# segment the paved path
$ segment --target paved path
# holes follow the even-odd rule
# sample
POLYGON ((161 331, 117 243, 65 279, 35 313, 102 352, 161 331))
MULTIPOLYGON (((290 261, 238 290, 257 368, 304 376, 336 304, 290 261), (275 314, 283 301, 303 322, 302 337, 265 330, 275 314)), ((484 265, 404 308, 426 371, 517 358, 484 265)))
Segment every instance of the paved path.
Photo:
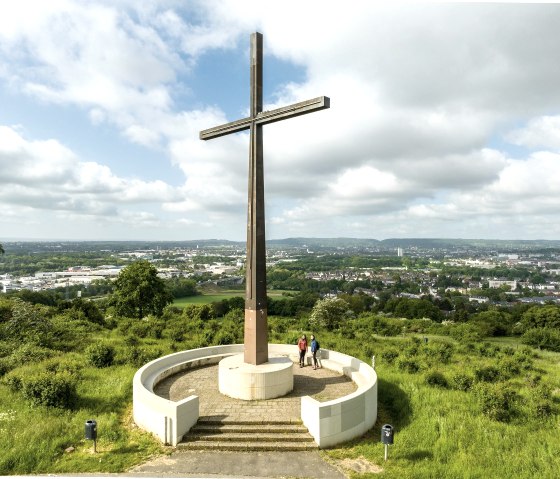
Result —
POLYGON ((269 400, 249 401, 230 398, 219 393, 218 384, 218 365, 203 367, 173 375, 159 383, 155 389, 155 393, 165 398, 177 401, 194 394, 200 397, 200 415, 222 419, 275 421, 273 420, 300 421, 301 397, 308 395, 320 401, 326 401, 347 395, 355 391, 358 387, 349 378, 336 372, 323 368, 315 370, 309 366, 302 368, 294 363, 294 391, 283 397, 269 400))
MULTIPOLYGON (((285 397, 259 401, 245 401, 230 398, 220 394, 218 390, 218 365, 208 366, 173 375, 159 383, 155 390, 158 395, 176 401, 194 394, 200 397, 200 416, 212 416, 218 419, 245 420, 286 420, 300 421, 300 402, 302 396, 309 395, 320 401, 328 401, 351 393, 357 389, 356 385, 345 376, 324 368, 314 370, 309 366, 302 368, 294 364, 294 390, 285 397)), ((155 477, 258 478, 305 478, 344 479, 345 475, 332 465, 326 462, 318 451, 304 452, 231 452, 177 451, 168 456, 160 457, 133 469, 126 475, 155 477)))

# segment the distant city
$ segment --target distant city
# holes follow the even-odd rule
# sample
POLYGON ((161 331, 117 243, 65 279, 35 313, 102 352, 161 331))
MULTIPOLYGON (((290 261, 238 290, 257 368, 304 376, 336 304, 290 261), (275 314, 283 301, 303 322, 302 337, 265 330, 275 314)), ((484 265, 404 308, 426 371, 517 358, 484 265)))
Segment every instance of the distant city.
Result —
MULTIPOLYGON (((560 301, 560 241, 519 241, 408 239, 375 240, 344 238, 295 238, 269 241, 267 245, 267 269, 272 271, 290 263, 306 261, 305 279, 321 282, 354 282, 353 292, 377 297, 384 289, 394 287, 396 282, 408 285, 400 291, 400 296, 416 298, 426 295, 438 296, 445 292, 467 296, 471 302, 481 303, 499 300, 539 303, 560 301), (339 263, 326 269, 331 259, 344 257, 369 258, 369 262, 357 261, 355 267, 339 263), (390 264, 380 259, 394 258, 390 264)), ((3 293, 25 290, 37 291, 80 286, 86 288, 93 283, 114 280, 124 266, 137 259, 149 260, 157 267, 159 276, 166 279, 179 277, 194 278, 200 283, 209 281, 219 285, 242 285, 245 260, 245 243, 213 239, 180 242, 4 242, 5 255, 0 258, 0 286, 3 293)), ((336 289, 327 294, 335 295, 341 292, 336 289)))

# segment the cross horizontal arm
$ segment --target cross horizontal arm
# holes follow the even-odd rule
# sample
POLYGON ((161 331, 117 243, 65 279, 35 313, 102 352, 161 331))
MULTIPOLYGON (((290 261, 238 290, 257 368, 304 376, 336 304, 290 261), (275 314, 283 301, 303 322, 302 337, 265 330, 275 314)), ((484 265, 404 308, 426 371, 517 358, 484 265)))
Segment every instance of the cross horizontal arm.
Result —
POLYGON ((251 124, 251 118, 246 118, 232 122, 208 129, 204 130, 200 132, 199 136, 201 140, 207 140, 215 138, 229 134, 245 130, 250 128, 251 124))
POLYGON ((259 113, 255 120, 255 124, 267 124, 286 119, 329 108, 330 106, 330 97, 322 96, 319 97, 276 109, 259 113))
POLYGON ((207 140, 233 133, 245 130, 250 128, 252 121, 256 124, 261 125, 267 124, 325 109, 330 108, 330 97, 322 96, 313 99, 272 110, 258 113, 255 119, 246 118, 201 131, 200 136, 200 140, 207 140))

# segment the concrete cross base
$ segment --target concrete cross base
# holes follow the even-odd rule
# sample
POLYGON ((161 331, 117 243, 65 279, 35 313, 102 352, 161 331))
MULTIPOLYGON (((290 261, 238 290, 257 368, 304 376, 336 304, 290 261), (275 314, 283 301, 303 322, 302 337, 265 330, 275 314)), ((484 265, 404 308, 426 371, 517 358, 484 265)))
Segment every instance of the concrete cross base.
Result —
POLYGON ((233 398, 245 400, 260 400, 271 399, 283 396, 292 391, 294 386, 293 377, 293 363, 291 359, 285 356, 270 356, 267 363, 256 365, 249 364, 244 362, 244 354, 227 357, 219 362, 219 392, 233 398))

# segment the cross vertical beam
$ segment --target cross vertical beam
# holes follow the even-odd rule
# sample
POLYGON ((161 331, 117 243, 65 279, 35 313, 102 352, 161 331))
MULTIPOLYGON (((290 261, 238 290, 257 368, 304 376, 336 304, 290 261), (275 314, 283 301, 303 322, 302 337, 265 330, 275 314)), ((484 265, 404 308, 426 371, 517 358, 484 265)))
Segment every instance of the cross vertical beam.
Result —
POLYGON ((266 256, 265 231, 263 151, 263 125, 317 111, 331 107, 329 97, 320 97, 273 110, 263 112, 263 35, 257 32, 251 35, 251 72, 250 117, 201 131, 199 139, 206 140, 249 129, 250 135, 249 169, 248 182, 247 243, 245 316, 244 339, 244 362, 257 365, 268 362, 267 317, 266 256))
MULTIPOLYGON (((246 289, 245 312, 244 341, 244 360, 247 363, 256 365, 268 362, 267 319, 265 222, 264 196, 263 145, 263 135, 262 126, 252 121, 250 128, 250 148, 248 198, 247 231, 246 289)), ((255 33, 251 35, 251 99, 251 118, 255 119, 262 111, 263 99, 262 91, 263 81, 263 70, 262 66, 263 50, 262 34, 255 33)))

